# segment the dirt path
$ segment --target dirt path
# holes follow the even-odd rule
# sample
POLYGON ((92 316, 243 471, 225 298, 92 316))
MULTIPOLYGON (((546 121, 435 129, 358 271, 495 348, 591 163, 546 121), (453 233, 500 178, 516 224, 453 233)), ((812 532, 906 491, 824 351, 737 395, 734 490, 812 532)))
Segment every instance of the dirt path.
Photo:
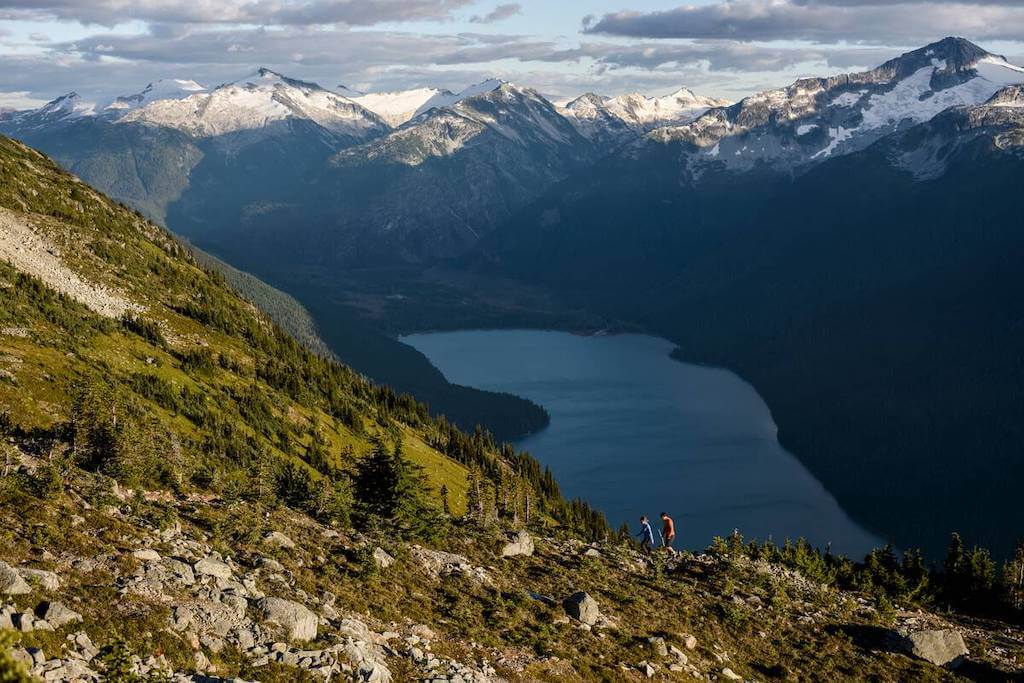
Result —
POLYGON ((107 288, 87 282, 63 263, 56 246, 48 239, 32 230, 21 215, 0 207, 0 259, 8 262, 20 271, 38 278, 51 287, 70 296, 101 315, 116 318, 129 311, 138 311, 142 308, 107 288))

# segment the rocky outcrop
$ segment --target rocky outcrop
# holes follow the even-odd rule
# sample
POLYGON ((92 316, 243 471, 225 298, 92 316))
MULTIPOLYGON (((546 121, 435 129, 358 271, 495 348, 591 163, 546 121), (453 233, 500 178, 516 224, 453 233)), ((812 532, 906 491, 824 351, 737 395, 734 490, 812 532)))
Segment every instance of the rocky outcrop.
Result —
POLYGON ((427 574, 435 578, 439 578, 456 575, 463 576, 484 583, 488 583, 490 579, 483 567, 475 567, 466 557, 453 553, 433 550, 417 546, 412 546, 410 553, 413 558, 427 574))

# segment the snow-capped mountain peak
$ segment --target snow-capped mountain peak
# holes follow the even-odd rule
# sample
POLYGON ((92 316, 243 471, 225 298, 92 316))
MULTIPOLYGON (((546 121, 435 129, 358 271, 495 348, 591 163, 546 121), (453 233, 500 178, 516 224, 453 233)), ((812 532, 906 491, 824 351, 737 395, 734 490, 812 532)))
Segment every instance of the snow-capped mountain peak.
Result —
POLYGON ((10 124, 25 130, 31 130, 57 124, 67 123, 85 117, 95 115, 95 104, 84 100, 78 93, 74 91, 56 98, 36 109, 15 113, 7 120, 10 124))
POLYGON ((948 38, 902 55, 870 71, 825 78, 801 79, 789 87, 755 94, 728 108, 714 108, 688 124, 660 129, 650 133, 650 139, 664 142, 683 141, 701 150, 705 160, 734 169, 747 169, 759 163, 787 166, 801 166, 862 149, 886 134, 930 120, 947 109, 982 104, 1004 87, 1024 82, 1024 70, 960 38, 948 38))
POLYGON ((218 136, 245 130, 262 129, 273 123, 296 119, 313 121, 330 132, 361 139, 383 132, 388 127, 381 119, 355 102, 315 84, 290 78, 261 66, 250 77, 216 87, 212 90, 196 92, 183 98, 153 101, 128 112, 121 120, 142 122, 178 129, 200 137, 218 136))

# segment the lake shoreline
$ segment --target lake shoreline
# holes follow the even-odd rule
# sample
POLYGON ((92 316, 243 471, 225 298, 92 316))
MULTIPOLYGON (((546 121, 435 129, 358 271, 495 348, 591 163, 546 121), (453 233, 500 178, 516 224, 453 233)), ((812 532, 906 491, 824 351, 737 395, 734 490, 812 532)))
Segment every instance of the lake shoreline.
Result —
POLYGON ((408 335, 398 339, 420 350, 452 382, 482 389, 506 391, 543 405, 553 416, 547 428, 515 442, 552 469, 568 495, 581 495, 607 513, 613 525, 634 520, 636 510, 645 509, 653 518, 662 507, 683 510, 695 549, 703 549, 715 535, 726 535, 737 525, 748 537, 773 538, 777 543, 803 535, 823 549, 832 540, 834 550, 854 557, 882 543, 855 523, 800 461, 778 444, 775 420, 754 387, 727 369, 688 364, 674 357, 678 346, 666 338, 633 333, 589 335, 553 330, 498 330, 492 329, 408 335), (620 470, 627 463, 637 463, 636 472, 620 470))

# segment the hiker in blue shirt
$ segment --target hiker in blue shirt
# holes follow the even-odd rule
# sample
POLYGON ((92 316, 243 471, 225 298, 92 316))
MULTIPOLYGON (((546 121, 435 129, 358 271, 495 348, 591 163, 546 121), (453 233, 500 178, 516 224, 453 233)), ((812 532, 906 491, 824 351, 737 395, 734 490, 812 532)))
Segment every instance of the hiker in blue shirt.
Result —
POLYGON ((653 548, 654 542, 653 532, 646 514, 640 518, 640 520, 642 527, 640 531, 636 536, 641 538, 641 548, 646 554, 650 554, 653 548))

